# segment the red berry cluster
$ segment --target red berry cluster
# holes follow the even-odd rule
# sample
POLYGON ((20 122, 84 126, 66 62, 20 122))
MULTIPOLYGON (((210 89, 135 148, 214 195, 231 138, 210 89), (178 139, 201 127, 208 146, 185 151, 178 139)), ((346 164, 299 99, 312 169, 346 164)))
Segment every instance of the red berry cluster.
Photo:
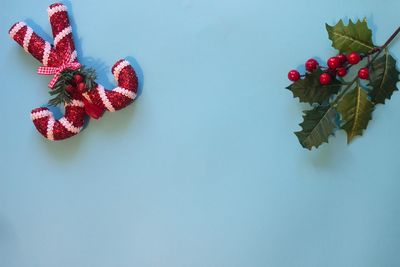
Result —
POLYGON ((66 90, 70 95, 72 95, 76 93, 83 93, 86 91, 86 87, 83 76, 79 74, 75 74, 70 82, 71 83, 67 85, 66 90))
MULTIPOLYGON (((347 55, 339 54, 327 60, 327 67, 324 72, 320 75, 319 80, 322 85, 328 85, 331 81, 332 77, 335 76, 343 77, 347 74, 348 70, 352 65, 356 65, 361 61, 362 57, 361 55, 355 52, 353 52, 347 55)), ((308 72, 312 72, 319 67, 319 63, 314 59, 310 59, 305 62, 305 67, 308 72)), ((300 73, 296 70, 291 70, 288 74, 289 80, 294 82, 299 80, 301 77, 300 73)), ((361 79, 369 79, 369 72, 368 68, 361 68, 358 73, 358 77, 361 79)))

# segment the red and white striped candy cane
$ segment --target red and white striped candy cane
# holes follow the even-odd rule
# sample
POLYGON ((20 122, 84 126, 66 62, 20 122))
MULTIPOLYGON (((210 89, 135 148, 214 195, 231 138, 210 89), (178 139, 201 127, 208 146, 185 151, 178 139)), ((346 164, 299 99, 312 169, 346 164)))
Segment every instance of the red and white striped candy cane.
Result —
MULTIPOLYGON (((77 55, 70 25, 66 6, 60 3, 56 3, 49 6, 48 13, 54 39, 54 46, 39 36, 27 25, 23 22, 19 22, 14 24, 9 31, 10 37, 23 47, 25 51, 33 56, 46 67, 59 67, 63 65, 66 57, 70 57, 70 62, 78 62, 77 55)), ((118 86, 112 90, 106 90, 101 84, 95 84, 92 90, 82 95, 89 102, 111 112, 124 108, 133 101, 136 97, 138 85, 138 80, 135 71, 128 61, 124 60, 118 60, 112 68, 112 73, 117 81, 118 86)), ((73 136, 77 134, 82 130, 86 116, 85 105, 81 97, 73 97, 72 101, 65 104, 65 115, 56 121, 53 114, 46 106, 32 110, 31 115, 34 124, 39 132, 46 138, 50 140, 62 140, 73 136)))

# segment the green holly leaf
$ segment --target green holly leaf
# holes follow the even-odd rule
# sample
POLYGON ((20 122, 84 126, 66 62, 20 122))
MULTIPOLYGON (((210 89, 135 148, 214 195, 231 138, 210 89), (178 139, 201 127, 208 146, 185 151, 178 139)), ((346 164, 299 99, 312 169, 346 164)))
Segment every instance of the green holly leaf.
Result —
POLYGON ((324 72, 320 69, 317 69, 311 73, 307 73, 305 77, 295 82, 286 88, 293 92, 294 97, 298 97, 300 100, 300 102, 305 102, 311 104, 316 103, 321 104, 329 100, 332 95, 337 94, 342 85, 340 81, 333 77, 331 83, 327 85, 321 85, 319 80, 319 76, 324 72))
POLYGON ((351 92, 346 94, 338 103, 337 108, 338 112, 342 115, 343 124, 342 124, 341 128, 345 130, 347 134, 347 140, 349 144, 355 136, 362 135, 363 131, 367 128, 368 124, 372 117, 372 113, 374 109, 374 104, 368 99, 368 95, 366 91, 358 84, 351 92))
POLYGON ((380 57, 371 64, 370 77, 370 81, 369 86, 371 86, 372 90, 370 93, 371 100, 375 103, 380 103, 384 104, 386 99, 390 99, 394 91, 397 91, 398 89, 396 85, 399 80, 399 76, 400 72, 396 69, 396 61, 386 50, 384 55, 380 57))
POLYGON ((330 106, 319 106, 311 110, 304 111, 303 121, 300 125, 303 129, 300 131, 295 133, 298 138, 301 145, 305 148, 311 150, 314 145, 317 149, 322 143, 327 143, 329 138, 334 132, 337 126, 335 122, 338 114, 334 108, 330 106))
POLYGON ((328 32, 329 38, 332 42, 332 46, 338 50, 342 53, 358 52, 359 53, 366 53, 373 49, 374 45, 372 41, 372 31, 368 27, 366 19, 362 20, 363 21, 357 20, 356 24, 349 20, 349 23, 346 27, 341 19, 336 25, 332 26, 326 24, 326 28, 328 32))

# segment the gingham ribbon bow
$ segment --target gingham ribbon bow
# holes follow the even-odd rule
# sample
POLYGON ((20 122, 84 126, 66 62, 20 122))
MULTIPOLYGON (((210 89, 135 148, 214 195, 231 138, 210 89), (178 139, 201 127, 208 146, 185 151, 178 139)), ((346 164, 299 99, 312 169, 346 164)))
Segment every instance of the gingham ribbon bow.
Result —
POLYGON ((43 75, 54 75, 52 79, 48 84, 49 88, 53 89, 54 86, 58 80, 61 73, 62 72, 67 69, 76 70, 80 68, 81 64, 77 62, 72 62, 72 58, 71 55, 66 54, 68 55, 65 57, 69 58, 63 62, 61 66, 57 67, 40 66, 37 71, 38 74, 43 75))

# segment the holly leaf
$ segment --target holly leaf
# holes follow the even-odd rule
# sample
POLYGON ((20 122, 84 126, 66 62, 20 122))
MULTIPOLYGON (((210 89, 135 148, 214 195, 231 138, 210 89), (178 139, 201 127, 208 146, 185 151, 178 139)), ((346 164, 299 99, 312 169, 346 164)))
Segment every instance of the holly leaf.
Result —
POLYGON ((374 104, 368 99, 368 95, 366 91, 358 84, 351 92, 347 94, 338 102, 337 109, 342 116, 343 123, 341 128, 345 130, 347 134, 347 140, 349 144, 355 136, 360 136, 363 134, 363 130, 367 128, 368 124, 372 117, 372 113, 374 109, 374 104))
POLYGON ((370 82, 368 85, 372 87, 372 91, 370 93, 371 100, 375 103, 379 103, 384 104, 386 99, 390 99, 394 91, 397 91, 398 89, 396 85, 399 80, 399 76, 400 72, 396 69, 396 61, 386 50, 384 55, 380 57, 371 64, 370 77, 370 82))
POLYGON ((374 45, 372 41, 372 31, 368 27, 366 19, 362 20, 358 20, 354 24, 351 19, 346 27, 341 19, 336 25, 332 26, 326 24, 326 28, 328 32, 329 38, 332 42, 332 46, 338 50, 342 53, 358 52, 359 53, 366 53, 373 49, 374 45))
POLYGON ((304 111, 303 121, 300 125, 303 129, 300 131, 295 133, 298 138, 301 145, 305 148, 311 150, 314 145, 317 149, 322 143, 328 143, 329 137, 333 134, 335 129, 337 126, 335 122, 338 114, 334 108, 330 106, 319 106, 311 110, 304 111))
POLYGON ((286 88, 293 92, 294 97, 298 97, 300 101, 311 104, 316 103, 321 104, 329 100, 332 95, 337 94, 342 85, 340 81, 333 77, 329 85, 321 85, 319 79, 320 75, 324 72, 320 69, 317 69, 311 73, 307 73, 304 78, 297 81, 286 88))

